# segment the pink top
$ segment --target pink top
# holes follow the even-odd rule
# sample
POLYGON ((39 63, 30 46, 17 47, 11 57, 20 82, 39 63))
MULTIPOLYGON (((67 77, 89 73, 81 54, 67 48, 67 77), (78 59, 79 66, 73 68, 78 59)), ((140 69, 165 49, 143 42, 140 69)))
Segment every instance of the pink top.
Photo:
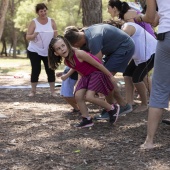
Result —
MULTIPOLYGON (((76 56, 74 52, 74 56, 73 57, 76 64, 74 68, 67 59, 66 61, 65 59, 65 61, 69 67, 74 69, 81 74, 81 75, 86 76, 90 74, 95 71, 101 71, 92 65, 84 61, 82 62, 79 61, 76 56)), ((89 53, 86 54, 88 54, 94 59, 98 62, 102 64, 102 62, 95 56, 89 53)))

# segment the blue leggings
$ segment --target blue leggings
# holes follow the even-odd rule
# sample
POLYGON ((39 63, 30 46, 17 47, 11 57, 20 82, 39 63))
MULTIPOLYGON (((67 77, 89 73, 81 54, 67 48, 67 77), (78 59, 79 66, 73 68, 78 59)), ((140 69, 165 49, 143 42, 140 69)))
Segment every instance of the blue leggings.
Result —
POLYGON ((41 56, 34 52, 28 51, 27 52, 28 56, 30 60, 32 68, 31 75, 31 82, 34 83, 38 82, 39 76, 41 72, 41 60, 43 61, 46 73, 48 78, 48 82, 55 82, 55 74, 54 70, 50 69, 48 65, 48 58, 43 56, 41 56))

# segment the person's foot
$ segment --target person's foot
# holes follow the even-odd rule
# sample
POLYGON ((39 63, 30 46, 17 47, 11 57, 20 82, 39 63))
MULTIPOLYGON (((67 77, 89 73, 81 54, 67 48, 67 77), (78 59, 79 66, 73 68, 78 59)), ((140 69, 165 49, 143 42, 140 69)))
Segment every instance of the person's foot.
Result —
POLYGON ((120 106, 118 104, 114 104, 114 110, 112 110, 108 111, 109 117, 109 122, 114 124, 114 122, 115 124, 117 120, 119 115, 120 106))
POLYGON ((74 109, 76 108, 72 109, 72 112, 76 112, 74 113, 79 112, 81 111, 78 109, 74 109))
POLYGON ((149 106, 142 105, 140 105, 132 112, 137 113, 147 111, 148 107, 149 106))
POLYGON ((52 98, 53 97, 57 97, 57 95, 54 91, 53 93, 51 93, 52 98))
POLYGON ((99 115, 94 116, 94 119, 97 120, 109 120, 109 113, 104 109, 103 109, 101 114, 99 115))
POLYGON ((68 112, 70 114, 77 113, 81 114, 79 109, 74 109, 76 108, 72 109, 70 110, 72 111, 68 112))
POLYGON ((34 97, 36 92, 32 91, 28 94, 28 97, 34 97))
POLYGON ((132 112, 133 109, 132 108, 129 104, 124 105, 126 106, 120 106, 120 110, 119 114, 120 116, 128 113, 132 112))
POLYGON ((146 142, 140 146, 140 149, 149 150, 149 149, 153 149, 154 147, 155 146, 151 143, 146 143, 146 142))
POLYGON ((81 122, 75 126, 78 128, 90 127, 94 125, 93 120, 92 122, 92 118, 91 117, 89 121, 88 119, 83 117, 81 122))

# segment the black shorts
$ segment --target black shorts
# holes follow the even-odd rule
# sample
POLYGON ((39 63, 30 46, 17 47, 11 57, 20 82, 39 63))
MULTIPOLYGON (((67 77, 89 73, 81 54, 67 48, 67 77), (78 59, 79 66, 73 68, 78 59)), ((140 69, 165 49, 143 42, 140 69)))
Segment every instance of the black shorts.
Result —
POLYGON ((133 83, 138 83, 142 81, 143 81, 144 78, 151 69, 153 68, 154 64, 154 58, 155 54, 152 54, 150 59, 145 62, 142 63, 137 66, 135 64, 134 60, 132 59, 130 63, 128 65, 124 73, 123 72, 123 76, 133 77, 132 78, 133 83))

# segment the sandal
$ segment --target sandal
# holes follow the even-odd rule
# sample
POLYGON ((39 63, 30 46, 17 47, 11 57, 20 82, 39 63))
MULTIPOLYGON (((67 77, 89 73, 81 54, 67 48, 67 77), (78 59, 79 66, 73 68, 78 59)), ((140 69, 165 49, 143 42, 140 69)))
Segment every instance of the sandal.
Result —
POLYGON ((164 123, 168 125, 170 125, 170 120, 168 119, 164 119, 163 118, 162 123, 164 123))

